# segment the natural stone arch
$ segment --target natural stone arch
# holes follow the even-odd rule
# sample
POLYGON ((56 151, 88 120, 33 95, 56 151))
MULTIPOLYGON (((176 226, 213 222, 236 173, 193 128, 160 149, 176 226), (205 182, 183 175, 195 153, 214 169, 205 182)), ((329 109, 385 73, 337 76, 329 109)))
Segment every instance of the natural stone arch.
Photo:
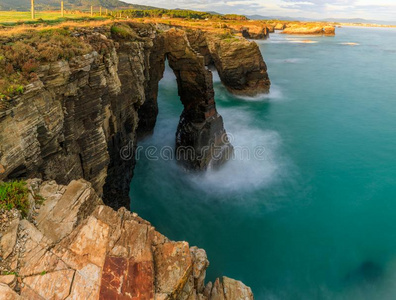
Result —
POLYGON ((158 112, 157 99, 159 81, 163 75, 166 57, 176 77, 180 99, 184 107, 176 133, 176 151, 178 160, 188 169, 203 170, 212 165, 218 165, 231 157, 233 148, 228 141, 222 118, 218 113, 215 105, 212 74, 205 66, 204 57, 194 51, 191 47, 183 30, 171 29, 156 40, 158 48, 163 48, 163 56, 151 57, 151 66, 156 66, 150 70, 149 93, 144 104, 139 111, 139 118, 145 122, 140 124, 140 136, 144 136, 152 132, 158 112))

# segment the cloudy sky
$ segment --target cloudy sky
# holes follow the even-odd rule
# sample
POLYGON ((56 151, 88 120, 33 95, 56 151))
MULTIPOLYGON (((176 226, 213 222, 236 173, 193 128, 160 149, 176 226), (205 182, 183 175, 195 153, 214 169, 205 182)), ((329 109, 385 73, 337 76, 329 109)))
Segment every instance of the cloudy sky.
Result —
POLYGON ((124 0, 124 1, 137 4, 148 5, 165 8, 177 8, 192 9, 206 11, 216 11, 220 13, 235 13, 249 15, 258 14, 266 16, 280 16, 303 17, 322 19, 331 17, 340 18, 361 18, 392 21, 396 21, 396 0, 330 0, 326 1, 318 0, 222 0, 218 1, 214 0, 176 0, 172 1, 166 0, 124 0))

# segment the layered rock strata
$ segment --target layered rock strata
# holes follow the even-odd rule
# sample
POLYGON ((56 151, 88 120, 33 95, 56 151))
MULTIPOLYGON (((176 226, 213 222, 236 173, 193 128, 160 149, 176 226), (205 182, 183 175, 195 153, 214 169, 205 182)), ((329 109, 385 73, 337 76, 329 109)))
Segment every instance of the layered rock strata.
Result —
POLYGON ((38 79, 26 87, 24 94, 13 99, 11 108, 0 113, 0 164, 3 171, 0 175, 0 180, 24 177, 39 177, 56 180, 66 184, 73 179, 82 177, 90 181, 99 195, 110 195, 112 207, 129 206, 128 190, 133 171, 133 148, 136 144, 136 129, 138 125, 138 107, 145 101, 145 89, 148 83, 148 57, 153 49, 152 35, 156 35, 155 29, 148 25, 140 29, 138 37, 127 40, 118 40, 110 34, 110 28, 78 29, 73 34, 92 46, 93 51, 83 56, 77 56, 67 61, 63 60, 42 64, 36 72, 38 79), (120 150, 127 146, 121 158, 120 150))
POLYGON ((31 180, 29 183, 32 194, 40 194, 45 200, 43 205, 34 208, 27 219, 21 219, 18 212, 8 212, 7 220, 1 220, 0 257, 0 267, 3 274, 9 274, 0 276, 0 299, 27 299, 31 300, 58 299, 168 299, 224 300, 253 299, 251 289, 239 281, 224 277, 218 279, 205 285, 206 270, 209 265, 205 251, 196 247, 190 247, 188 243, 171 241, 157 231, 147 222, 124 208, 115 211, 102 203, 89 183, 83 180, 73 181, 67 186, 58 185, 53 181, 43 183, 39 180, 31 180))

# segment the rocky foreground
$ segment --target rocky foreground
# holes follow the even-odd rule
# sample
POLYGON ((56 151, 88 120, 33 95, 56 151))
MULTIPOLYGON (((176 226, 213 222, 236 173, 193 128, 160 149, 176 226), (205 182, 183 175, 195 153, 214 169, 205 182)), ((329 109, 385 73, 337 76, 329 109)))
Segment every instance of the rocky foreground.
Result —
POLYGON ((241 282, 225 277, 219 278, 205 285, 205 274, 209 263, 204 249, 189 246, 188 242, 174 242, 162 235, 148 222, 123 208, 116 211, 104 205, 89 183, 84 180, 74 180, 67 186, 59 185, 53 181, 44 182, 35 179, 28 182, 32 207, 26 219, 22 219, 17 211, 3 212, 0 216, 0 257, 0 267, 3 275, 0 276, 0 299, 27 299, 31 300, 54 299, 181 299, 211 300, 253 299, 252 290, 241 282), (42 196, 44 200, 43 205, 34 205, 33 194, 42 196))

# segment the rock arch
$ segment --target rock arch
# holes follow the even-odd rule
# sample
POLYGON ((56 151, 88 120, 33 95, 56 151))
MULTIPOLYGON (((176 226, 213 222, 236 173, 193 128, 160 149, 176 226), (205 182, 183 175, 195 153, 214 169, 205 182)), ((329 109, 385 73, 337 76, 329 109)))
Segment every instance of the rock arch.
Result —
POLYGON ((140 123, 139 136, 142 137, 152 132, 155 125, 155 120, 158 113, 157 99, 158 91, 158 83, 163 75, 166 57, 176 77, 180 99, 184 107, 176 133, 176 152, 178 160, 188 169, 199 170, 204 170, 211 165, 218 165, 231 157, 233 148, 228 141, 222 118, 216 109, 213 86, 212 74, 205 66, 204 57, 194 51, 190 45, 185 32, 177 29, 170 29, 155 41, 156 47, 162 49, 162 55, 155 55, 150 58, 151 62, 150 77, 145 102, 139 110, 140 123))

